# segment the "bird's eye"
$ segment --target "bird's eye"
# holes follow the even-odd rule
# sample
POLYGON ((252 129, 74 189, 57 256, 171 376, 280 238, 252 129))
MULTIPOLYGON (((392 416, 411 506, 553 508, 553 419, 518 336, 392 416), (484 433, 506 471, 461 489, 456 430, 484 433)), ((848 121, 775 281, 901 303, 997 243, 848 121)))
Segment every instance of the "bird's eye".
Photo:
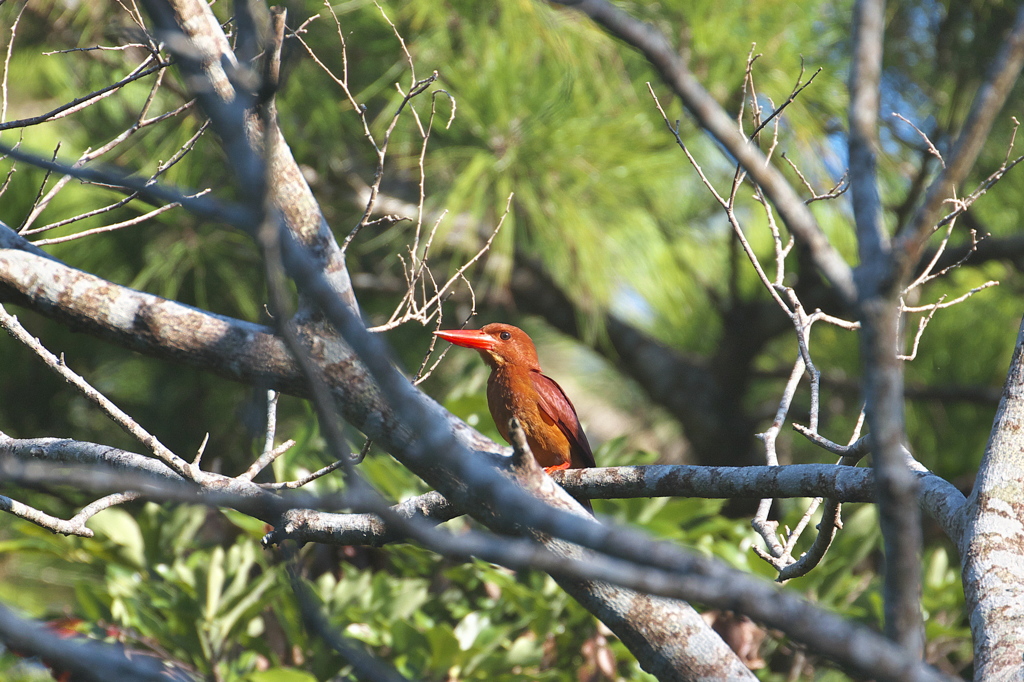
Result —
POLYGON ((506 331, 504 331, 499 334, 499 338, 502 340, 508 340, 512 337, 511 336, 510 332, 506 331))

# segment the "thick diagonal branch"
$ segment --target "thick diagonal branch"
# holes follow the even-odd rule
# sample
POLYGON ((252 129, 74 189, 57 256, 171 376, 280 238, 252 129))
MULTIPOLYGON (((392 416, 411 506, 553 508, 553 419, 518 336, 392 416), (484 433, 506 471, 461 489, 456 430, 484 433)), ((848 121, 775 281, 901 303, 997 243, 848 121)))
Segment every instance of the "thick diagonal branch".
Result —
POLYGON ((163 38, 183 36, 186 41, 172 40, 170 45, 179 47, 178 67, 182 69, 224 143, 232 167, 238 175, 243 192, 260 192, 263 184, 253 172, 264 167, 258 151, 265 148, 270 150, 266 175, 274 180, 268 184, 273 208, 280 212, 288 229, 318 263, 328 278, 333 289, 346 303, 355 309, 356 303, 344 257, 280 129, 275 125, 268 131, 253 105, 256 101, 255 93, 242 91, 243 84, 252 81, 255 76, 248 64, 239 63, 222 28, 207 2, 200 0, 150 0, 145 3, 163 38))

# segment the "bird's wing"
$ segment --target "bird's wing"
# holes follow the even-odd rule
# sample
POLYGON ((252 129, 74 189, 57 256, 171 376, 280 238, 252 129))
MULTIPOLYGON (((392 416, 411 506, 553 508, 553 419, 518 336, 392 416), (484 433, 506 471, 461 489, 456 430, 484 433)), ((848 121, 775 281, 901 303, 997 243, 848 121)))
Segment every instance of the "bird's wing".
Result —
POLYGON ((592 451, 572 403, 558 384, 552 379, 538 371, 532 370, 529 375, 537 395, 539 407, 558 427, 569 441, 574 468, 595 467, 596 463, 592 451), (576 466, 578 461, 583 467, 576 466))

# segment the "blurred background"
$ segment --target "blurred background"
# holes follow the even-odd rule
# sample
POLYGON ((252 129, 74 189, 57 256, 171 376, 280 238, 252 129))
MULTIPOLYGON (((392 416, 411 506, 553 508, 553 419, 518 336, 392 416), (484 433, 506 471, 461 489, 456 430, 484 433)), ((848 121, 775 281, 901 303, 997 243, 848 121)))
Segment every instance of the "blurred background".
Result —
MULTIPOLYGON (((344 71, 339 29, 345 41, 349 85, 379 141, 412 81, 439 72, 431 92, 411 103, 422 123, 436 110, 424 161, 424 229, 438 226, 427 260, 435 279, 445 281, 480 248, 510 208, 491 247, 442 307, 444 328, 504 321, 523 327, 536 340, 543 367, 572 397, 601 464, 763 464, 757 433, 768 427, 798 350, 790 323, 760 284, 720 209, 668 131, 647 89, 650 82, 687 146, 719 192, 728 193, 735 169, 712 141, 700 133, 643 58, 571 11, 528 0, 347 2, 331 5, 288 2, 288 24, 335 75, 344 71)), ((139 503, 96 516, 97 540, 58 537, 11 517, 0 528, 0 599, 39 617, 75 616, 85 629, 154 649, 216 680, 326 680, 345 672, 341 660, 303 630, 277 557, 259 548, 263 525, 237 513, 139 503)), ((623 647, 545 576, 448 561, 408 545, 381 549, 308 547, 302 561, 334 623, 416 679, 559 680, 647 679, 623 647)), ((819 195, 840 184, 844 173, 850 2, 671 1, 623 5, 674 39, 703 85, 751 131, 751 103, 743 78, 752 53, 753 101, 767 114, 787 100, 797 83, 822 70, 759 141, 799 189, 796 168, 819 195)), ((913 295, 910 306, 958 296, 991 279, 1001 283, 933 317, 906 372, 908 445, 921 462, 967 491, 982 454, 1020 320, 1024 245, 1017 236, 1022 177, 1014 170, 990 189, 952 231, 951 250, 984 235, 984 250, 913 295)), ((906 116, 942 151, 949 150, 1016 6, 1011 1, 908 1, 889 8, 881 112, 880 188, 892 232, 904 226, 939 165, 916 130, 891 114, 906 116)), ((229 475, 243 471, 262 445, 260 391, 116 348, 21 309, 12 308, 33 333, 176 452, 188 458, 209 432, 206 465, 229 475)), ((267 322, 259 253, 245 236, 174 210, 126 229, 46 247, 56 258, 112 281, 243 320, 267 322)), ((33 0, 0 4, 7 121, 38 115, 124 77, 141 59, 141 49, 76 51, 72 48, 130 44, 141 32, 120 3, 33 0)), ((361 122, 341 90, 294 38, 286 41, 278 111, 282 130, 340 243, 359 222, 377 161, 361 122)), ((137 449, 133 442, 9 337, 0 338, 0 430, 14 437, 66 437, 137 449)), ((596 501, 595 510, 771 578, 754 554, 747 519, 723 517, 719 500, 596 501)), ((871 506, 849 505, 844 529, 822 566, 788 586, 852 618, 879 623, 877 530, 871 506)), ((0 141, 72 161, 133 125, 153 88, 150 77, 57 122, 4 132, 0 141)), ((347 249, 348 266, 369 324, 385 324, 403 295, 415 222, 362 230, 347 249)), ((929 530, 925 593, 930 661, 952 673, 969 675, 971 650, 954 550, 929 530)), ((39 213, 32 208, 59 178, 0 159, 0 221, 29 231, 109 204, 123 195, 73 180, 39 213)), ((856 333, 818 324, 812 335, 812 354, 822 374, 821 434, 845 444, 861 410, 856 333)), ((484 402, 485 367, 474 352, 455 350, 420 387, 482 432, 499 441, 484 402)), ((392 133, 381 190, 381 211, 415 216, 420 188, 421 128, 407 111, 392 133)), ((140 131, 100 162, 148 176, 199 131, 201 115, 191 110, 140 131)), ((282 480, 330 463, 307 403, 283 396, 278 435, 299 441, 273 471, 282 480)), ((789 642, 751 626, 758 638, 747 658, 764 679, 846 679, 789 642)), ((230 174, 210 132, 161 181, 231 198, 230 174)), ((797 246, 787 260, 786 279, 807 307, 852 319, 797 246)), ((962 195, 970 193, 1006 159, 1024 94, 1018 85, 962 195)), ((361 467, 385 493, 398 500, 427 489, 385 453, 372 451, 361 467)), ((852 263, 857 259, 849 197, 811 204, 831 240, 852 263)), ((410 377, 428 354, 432 328, 413 322, 384 332, 410 377)), ((771 277, 775 258, 764 212, 744 186, 736 213, 771 277)), ((18 498, 65 517, 88 499, 70 486, 61 490, 17 491, 18 498)), ((137 203, 30 236, 52 238, 139 216, 151 208, 137 203)), ((786 427, 778 442, 783 463, 832 461, 786 427)), ((172 110, 185 100, 173 69, 151 104, 150 116, 172 110)), ((46 672, 7 653, 0 660, 5 679, 38 679, 46 672)), ((806 424, 810 398, 804 384, 789 418, 806 424)), ((798 519, 807 501, 787 501, 778 508, 782 519, 798 519)), ((908 353, 919 316, 909 316, 908 353)), ((314 483, 320 491, 339 484, 328 477, 314 483)), ((225 22, 231 7, 214 6, 225 22)))

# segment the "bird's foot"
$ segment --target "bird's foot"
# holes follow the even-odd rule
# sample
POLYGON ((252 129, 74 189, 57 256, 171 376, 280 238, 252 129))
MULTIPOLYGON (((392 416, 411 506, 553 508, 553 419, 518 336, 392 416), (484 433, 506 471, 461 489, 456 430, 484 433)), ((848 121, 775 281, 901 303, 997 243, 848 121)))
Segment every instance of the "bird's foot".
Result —
POLYGON ((550 475, 552 472, 557 471, 565 470, 570 468, 571 462, 567 462, 552 466, 544 467, 545 472, 550 475))

